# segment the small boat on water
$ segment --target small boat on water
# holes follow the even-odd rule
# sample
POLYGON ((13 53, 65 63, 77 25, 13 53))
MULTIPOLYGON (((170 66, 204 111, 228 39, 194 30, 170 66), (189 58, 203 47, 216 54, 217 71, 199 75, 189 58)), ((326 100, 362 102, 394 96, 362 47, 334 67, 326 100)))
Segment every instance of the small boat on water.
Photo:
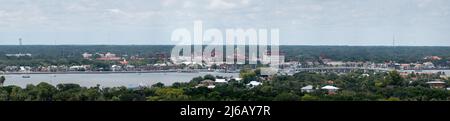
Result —
POLYGON ((31 78, 31 76, 29 75, 22 75, 22 78, 31 78))

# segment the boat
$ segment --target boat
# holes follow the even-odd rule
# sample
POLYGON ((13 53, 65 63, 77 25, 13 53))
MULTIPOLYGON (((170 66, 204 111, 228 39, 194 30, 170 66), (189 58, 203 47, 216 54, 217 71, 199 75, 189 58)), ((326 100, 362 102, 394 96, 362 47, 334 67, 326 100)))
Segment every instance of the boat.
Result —
POLYGON ((22 75, 22 78, 31 78, 31 76, 29 75, 22 75))

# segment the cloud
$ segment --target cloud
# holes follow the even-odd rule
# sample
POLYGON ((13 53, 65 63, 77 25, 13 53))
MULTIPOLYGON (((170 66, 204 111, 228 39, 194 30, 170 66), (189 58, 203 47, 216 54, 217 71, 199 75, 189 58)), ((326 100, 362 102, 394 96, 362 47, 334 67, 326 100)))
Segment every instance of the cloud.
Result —
POLYGON ((190 8, 195 7, 195 4, 191 1, 185 1, 183 4, 183 8, 190 8))
POLYGON ((165 6, 170 6, 176 3, 176 0, 162 0, 162 5, 165 6))
MULTIPOLYGON (((450 29, 450 0, 444 0, 341 0, 241 0, 127 0, 44 0, 40 1, 32 0, 0 0, 0 31, 8 31, 12 28, 22 32, 40 31, 45 29, 70 33, 76 31, 94 36, 101 31, 126 31, 133 34, 135 30, 146 30, 141 33, 156 33, 160 36, 170 34, 171 29, 182 27, 191 27, 194 20, 203 20, 206 28, 235 28, 258 27, 278 28, 282 29, 287 40, 303 39, 306 30, 312 30, 307 32, 311 36, 326 31, 340 31, 343 37, 368 29, 375 32, 382 31, 415 31, 425 33, 429 30, 439 29, 443 30, 450 29)), ((328 35, 332 40, 335 35, 325 33, 323 38, 328 35)), ((315 37, 304 37, 310 40, 315 37)), ((120 36, 121 33, 114 33, 120 36)))
POLYGON ((235 7, 238 6, 234 3, 223 0, 211 0, 209 4, 206 8, 209 9, 223 9, 221 10, 226 9, 230 9, 235 7))

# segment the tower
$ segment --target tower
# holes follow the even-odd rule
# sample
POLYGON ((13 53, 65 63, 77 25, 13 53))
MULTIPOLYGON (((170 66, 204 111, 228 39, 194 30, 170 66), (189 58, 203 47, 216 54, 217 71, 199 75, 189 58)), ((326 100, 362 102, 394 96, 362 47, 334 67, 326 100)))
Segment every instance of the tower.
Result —
POLYGON ((22 38, 19 38, 19 45, 22 46, 22 38))
POLYGON ((395 42, 396 42, 395 38, 395 34, 393 34, 392 46, 395 48, 395 42))

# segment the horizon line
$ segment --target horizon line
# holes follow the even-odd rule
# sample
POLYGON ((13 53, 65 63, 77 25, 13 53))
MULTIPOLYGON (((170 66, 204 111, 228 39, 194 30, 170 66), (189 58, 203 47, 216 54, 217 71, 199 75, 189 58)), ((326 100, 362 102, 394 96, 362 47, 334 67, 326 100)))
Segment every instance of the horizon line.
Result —
MULTIPOLYGON (((6 44, 4 45, 0 44, 0 46, 177 46, 174 44, 56 44, 58 45, 50 44, 36 44, 22 45, 10 44, 6 44)), ((364 47, 450 47, 450 45, 398 45, 394 46, 390 45, 310 45, 292 44, 281 44, 278 46, 337 46, 364 47)), ((244 46, 249 46, 254 45, 256 44, 252 44, 250 45, 246 45, 244 46)), ((216 46, 219 44, 214 44, 212 45, 216 46)), ((179 45, 182 46, 186 46, 184 45, 179 45)), ((226 46, 228 45, 224 45, 222 46, 226 46)), ((269 46, 271 45, 267 45, 265 46, 269 46)), ((195 45, 190 45, 193 46, 195 45)), ((202 45, 205 46, 207 45, 202 45)))

